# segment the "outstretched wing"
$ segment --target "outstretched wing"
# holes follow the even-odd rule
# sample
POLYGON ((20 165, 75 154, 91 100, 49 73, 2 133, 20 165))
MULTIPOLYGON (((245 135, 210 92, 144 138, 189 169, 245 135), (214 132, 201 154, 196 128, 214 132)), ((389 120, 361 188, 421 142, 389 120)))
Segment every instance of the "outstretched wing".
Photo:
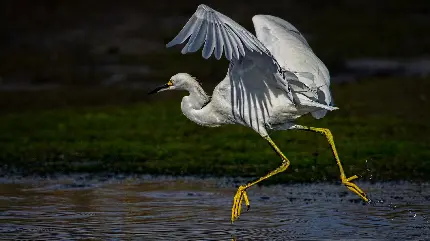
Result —
POLYGON ((209 59, 213 52, 217 59, 220 59, 224 51, 226 58, 233 64, 237 61, 242 60, 248 53, 256 53, 269 58, 265 58, 267 66, 273 66, 275 70, 272 74, 271 79, 276 86, 284 91, 292 101, 292 95, 288 80, 290 78, 298 78, 293 74, 282 71, 280 66, 267 48, 252 34, 233 20, 219 12, 205 5, 201 4, 180 32, 172 41, 167 44, 167 48, 182 43, 189 39, 187 43, 181 51, 183 54, 196 51, 204 44, 202 56, 209 59))
POLYGON ((220 59, 224 52, 225 57, 230 61, 230 65, 228 73, 231 89, 231 105, 236 121, 242 121, 242 123, 253 128, 262 135, 265 135, 265 127, 269 120, 271 112, 280 102, 276 103, 280 94, 289 99, 293 106, 295 99, 289 83, 299 82, 298 77, 290 71, 283 69, 269 50, 256 37, 234 21, 228 17, 216 11, 205 5, 199 5, 196 11, 180 32, 172 41, 167 44, 168 47, 184 43, 188 38, 188 41, 182 50, 183 54, 191 52, 195 52, 204 45, 202 54, 204 58, 209 58, 213 52, 217 59, 220 59))
MULTIPOLYGON (((293 72, 298 78, 299 82, 290 81, 291 87, 294 93, 297 93, 299 103, 307 102, 307 105, 313 105, 317 103, 324 105, 332 105, 332 100, 329 88, 330 82, 330 78, 328 70, 324 64, 315 54, 312 50, 302 34, 291 24, 284 20, 274 16, 266 15, 257 15, 253 17, 253 21, 256 32, 257 38, 262 42, 275 58, 283 69, 293 72)), ((325 114, 327 110, 320 110, 312 113, 315 118, 322 118, 325 114)))
POLYGON ((181 53, 197 52, 204 43, 202 55, 206 59, 210 57, 213 52, 217 59, 220 59, 224 51, 226 58, 230 61, 234 58, 236 59, 245 56, 245 49, 262 53, 271 54, 259 40, 244 28, 228 17, 203 4, 198 6, 196 11, 176 37, 166 45, 169 47, 183 43, 189 38, 187 43, 182 50, 181 53))

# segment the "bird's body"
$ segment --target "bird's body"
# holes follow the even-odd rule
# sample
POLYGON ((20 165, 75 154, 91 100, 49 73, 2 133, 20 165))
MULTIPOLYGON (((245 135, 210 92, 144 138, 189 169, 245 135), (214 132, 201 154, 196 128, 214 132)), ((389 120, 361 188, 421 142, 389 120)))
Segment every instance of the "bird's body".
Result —
POLYGON ((239 87, 232 85, 232 81, 228 74, 214 89, 210 101, 206 103, 204 99, 209 100, 209 96, 203 96, 200 91, 195 93, 191 92, 189 96, 185 96, 181 104, 181 108, 184 114, 192 121, 204 126, 211 127, 217 127, 224 124, 239 124, 250 127, 257 131, 262 136, 267 135, 266 129, 270 129, 274 126, 288 122, 289 123, 301 116, 310 112, 312 108, 306 108, 298 109, 285 95, 282 90, 276 88, 270 89, 265 86, 259 86, 263 82, 250 82, 243 88, 262 89, 266 89, 266 92, 261 94, 267 95, 264 97, 271 100, 264 103, 265 111, 258 112, 259 118, 255 118, 255 113, 253 107, 259 103, 253 102, 242 105, 238 103, 233 105, 231 103, 240 102, 233 97, 240 91, 239 87))
MULTIPOLYGON (((313 52, 304 38, 297 29, 284 20, 268 15, 257 15, 252 18, 256 32, 257 38, 226 16, 204 5, 200 5, 190 21, 172 42, 167 45, 171 46, 182 42, 190 35, 189 44, 184 48, 183 53, 195 51, 203 44, 202 39, 207 43, 204 49, 210 49, 213 45, 214 54, 218 59, 224 50, 226 56, 231 62, 226 76, 214 90, 210 103, 204 106, 200 113, 214 115, 213 123, 205 121, 199 124, 210 126, 234 123, 251 127, 262 136, 267 135, 267 129, 293 121, 304 114, 311 113, 318 118, 323 117, 327 110, 333 110, 338 108, 331 107, 331 95, 329 89, 330 84, 328 70, 322 62, 313 52), (251 48, 245 48, 246 43, 242 44, 236 39, 242 35, 250 41, 251 48), (223 32, 227 34, 218 37, 209 33, 223 32), (217 23, 218 27, 210 27, 212 22, 217 23), (208 41, 209 37, 213 41, 208 41)), ((210 52, 206 50, 204 57, 210 57, 210 52)), ((185 116, 189 112, 183 109, 185 116)), ((197 115, 197 110, 192 112, 197 115)))
POLYGON ((256 37, 228 17, 204 5, 199 5, 197 10, 181 31, 167 46, 171 46, 183 43, 188 40, 181 53, 195 52, 204 45, 202 53, 204 58, 210 57, 213 53, 218 60, 223 54, 230 62, 226 76, 215 88, 211 97, 206 94, 195 78, 185 73, 175 74, 168 83, 156 89, 150 93, 171 89, 187 90, 190 94, 184 97, 181 104, 181 108, 185 116, 192 121, 204 126, 215 127, 225 124, 240 124, 250 127, 266 139, 282 160, 282 166, 256 181, 240 187, 235 197, 232 213, 232 221, 240 215, 240 205, 244 199, 249 205, 245 189, 269 177, 287 169, 289 161, 270 138, 267 131, 271 129, 277 130, 298 129, 318 132, 326 135, 334 153, 340 169, 342 181, 350 189, 366 200, 365 194, 354 184, 349 181, 357 177, 345 178, 330 132, 326 129, 300 126, 294 124, 294 120, 310 112, 317 119, 324 117, 328 110, 335 110, 329 88, 330 82, 329 72, 321 60, 316 56, 303 36, 293 25, 277 17, 266 15, 257 15, 252 18, 256 32, 256 37))

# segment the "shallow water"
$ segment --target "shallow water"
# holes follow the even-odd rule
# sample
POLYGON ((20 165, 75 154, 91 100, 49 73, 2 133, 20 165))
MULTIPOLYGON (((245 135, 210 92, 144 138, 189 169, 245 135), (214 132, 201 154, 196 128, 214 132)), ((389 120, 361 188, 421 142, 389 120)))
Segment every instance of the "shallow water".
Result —
POLYGON ((149 176, 136 177, 92 178, 86 176, 76 176, 51 179, 33 178, 10 178, 0 180, 0 239, 21 239, 68 240, 72 239, 111 240, 230 240, 234 239, 239 240, 430 240, 430 184, 394 183, 359 183, 362 188, 367 191, 373 202, 369 204, 364 204, 344 187, 339 184, 276 185, 251 188, 248 192, 251 204, 250 211, 244 212, 235 224, 230 224, 230 210, 234 193, 239 182, 228 179, 171 178, 165 177, 153 178, 149 176))

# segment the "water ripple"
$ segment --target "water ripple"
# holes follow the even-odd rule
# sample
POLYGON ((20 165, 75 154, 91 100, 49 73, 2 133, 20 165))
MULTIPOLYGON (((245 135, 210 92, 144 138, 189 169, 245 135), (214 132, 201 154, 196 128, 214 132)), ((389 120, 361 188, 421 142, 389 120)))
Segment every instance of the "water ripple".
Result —
POLYGON ((234 182, 230 182, 226 179, 168 178, 159 179, 130 177, 97 179, 79 177, 77 178, 25 180, 21 179, 0 184, 0 239, 21 239, 66 240, 70 239, 103 240, 211 240, 253 240, 341 240, 404 240, 408 239, 423 240, 430 240, 430 185, 426 183, 417 184, 405 182, 399 183, 360 183, 373 200, 371 204, 364 204, 344 187, 340 185, 318 184, 278 185, 251 188, 248 193, 251 203, 251 210, 243 213, 239 220, 232 225, 229 220, 233 194, 236 190, 234 182))

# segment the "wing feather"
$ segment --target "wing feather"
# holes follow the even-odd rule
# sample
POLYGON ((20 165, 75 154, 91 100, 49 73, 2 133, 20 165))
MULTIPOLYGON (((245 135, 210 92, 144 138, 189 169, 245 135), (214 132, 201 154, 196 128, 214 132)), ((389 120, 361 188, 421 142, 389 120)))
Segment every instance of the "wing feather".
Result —
POLYGON ((215 48, 215 58, 219 60, 221 58, 223 50, 224 42, 222 36, 222 34, 221 27, 219 23, 216 23, 216 33, 215 37, 216 41, 215 48))
POLYGON ((231 60, 232 58, 232 47, 233 49, 232 43, 231 43, 225 28, 220 28, 222 35, 222 36, 224 43, 225 51, 225 55, 228 60, 231 60))
POLYGON ((330 107, 325 110, 311 113, 314 117, 319 118, 323 117, 327 109, 333 109, 329 106, 333 105, 330 89, 330 79, 329 72, 325 65, 316 55, 312 50, 304 37, 293 25, 286 21, 277 17, 268 15, 255 15, 252 20, 253 20, 257 38, 267 47, 279 64, 284 70, 291 72, 298 77, 289 82, 292 89, 298 98, 297 102, 306 105, 320 107, 321 104, 330 107))
POLYGON ((211 56, 214 50, 216 45, 215 32, 216 30, 213 22, 209 22, 208 25, 206 40, 206 44, 204 46, 202 54, 203 58, 207 59, 208 58, 211 56))
POLYGON ((204 43, 202 54, 203 58, 209 58, 213 53, 216 59, 220 59, 224 53, 225 57, 230 61, 234 58, 238 59, 246 55, 245 48, 254 51, 262 53, 270 54, 266 47, 252 34, 244 28, 228 17, 220 13, 205 5, 202 4, 198 6, 196 11, 176 37, 165 46, 170 47, 175 45, 184 43, 189 38, 186 46, 182 49, 181 53, 185 54, 197 51, 204 43))
POLYGON ((236 34, 234 34, 233 30, 229 29, 227 29, 227 30, 234 40, 238 48, 236 49, 235 47, 236 53, 236 58, 239 59, 240 57, 245 55, 245 50, 241 40, 239 38, 236 34))
POLYGON ((181 44, 185 42, 185 40, 189 38, 190 37, 194 30, 194 26, 197 22, 197 17, 193 15, 188 21, 183 28, 178 34, 167 46, 168 47, 170 47, 169 44, 172 46, 176 44, 181 44))
POLYGON ((200 29, 197 34, 195 34, 192 42, 191 41, 188 43, 191 43, 190 46, 188 48, 188 52, 195 52, 200 49, 200 48, 204 43, 207 37, 208 25, 208 23, 204 21, 202 21, 200 28, 200 29))
POLYGON ((183 53, 192 52, 196 52, 191 50, 193 49, 192 47, 196 45, 195 43, 200 31, 201 31, 201 26, 203 22, 201 19, 197 19, 194 25, 193 26, 193 31, 194 31, 189 40, 182 50, 181 52, 183 53))

